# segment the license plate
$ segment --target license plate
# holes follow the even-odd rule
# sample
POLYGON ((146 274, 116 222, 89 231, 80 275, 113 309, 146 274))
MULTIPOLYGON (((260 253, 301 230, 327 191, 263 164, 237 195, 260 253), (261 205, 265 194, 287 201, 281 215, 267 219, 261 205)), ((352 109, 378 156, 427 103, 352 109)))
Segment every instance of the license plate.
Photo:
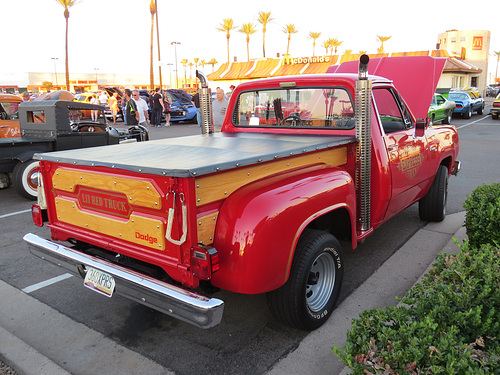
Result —
POLYGON ((115 286, 115 281, 112 275, 96 269, 87 266, 87 272, 84 281, 84 286, 88 287, 94 291, 104 295, 108 297, 112 296, 115 286))

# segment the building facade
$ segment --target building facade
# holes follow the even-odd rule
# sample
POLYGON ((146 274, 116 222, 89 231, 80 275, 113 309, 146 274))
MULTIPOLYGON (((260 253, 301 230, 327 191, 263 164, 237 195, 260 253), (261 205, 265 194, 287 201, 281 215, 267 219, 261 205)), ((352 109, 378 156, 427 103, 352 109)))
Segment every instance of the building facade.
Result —
POLYGON ((462 62, 472 66, 469 70, 457 67, 456 72, 450 71, 446 72, 448 77, 451 81, 451 87, 459 87, 468 86, 477 87, 481 95, 485 95, 487 83, 491 32, 486 30, 471 30, 465 31, 453 30, 449 30, 438 35, 437 48, 451 51, 457 54, 462 62))

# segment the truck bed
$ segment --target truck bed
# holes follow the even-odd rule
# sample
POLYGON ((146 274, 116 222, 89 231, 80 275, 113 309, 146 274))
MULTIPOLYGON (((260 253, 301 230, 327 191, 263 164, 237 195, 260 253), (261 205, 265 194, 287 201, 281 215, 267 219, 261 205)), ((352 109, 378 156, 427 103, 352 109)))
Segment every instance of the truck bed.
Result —
POLYGON ((250 165, 285 157, 343 145, 357 141, 354 136, 328 135, 289 135, 242 133, 218 133, 209 135, 198 135, 186 137, 165 139, 153 141, 54 152, 35 155, 34 159, 53 161, 75 165, 98 166, 117 168, 137 172, 178 177, 191 177, 209 174, 217 171, 231 169, 236 167, 250 165))

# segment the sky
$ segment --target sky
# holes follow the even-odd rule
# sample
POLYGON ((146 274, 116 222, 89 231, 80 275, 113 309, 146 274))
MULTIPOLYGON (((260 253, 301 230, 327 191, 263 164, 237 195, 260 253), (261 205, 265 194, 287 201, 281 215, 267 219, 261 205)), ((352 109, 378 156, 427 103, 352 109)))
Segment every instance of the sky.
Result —
MULTIPOLYGON (((500 51, 500 23, 497 18, 488 15, 495 0, 481 1, 481 8, 470 13, 471 0, 455 0, 451 3, 432 0, 407 1, 401 0, 360 0, 356 1, 320 0, 285 1, 255 0, 246 2, 235 0, 194 0, 182 1, 158 0, 158 10, 162 75, 167 76, 170 69, 174 75, 175 63, 175 50, 170 42, 177 42, 177 61, 198 59, 208 61, 214 58, 220 63, 227 62, 227 45, 226 34, 217 30, 225 18, 231 18, 239 29, 244 23, 253 23, 258 31, 250 36, 250 58, 263 58, 262 26, 257 20, 259 11, 270 12, 274 19, 266 28, 266 58, 286 53, 288 35, 281 30, 287 25, 292 23, 299 32, 291 36, 290 54, 295 57, 305 57, 313 55, 313 42, 308 37, 310 32, 322 33, 316 43, 315 56, 324 55, 323 41, 333 37, 343 42, 338 52, 350 49, 357 53, 362 50, 374 54, 380 45, 376 36, 392 36, 384 45, 386 52, 429 50, 435 48, 439 33, 452 29, 465 30, 491 30, 490 73, 497 67, 493 51, 500 51)), ((81 0, 70 9, 69 26, 69 73, 98 73, 149 74, 151 19, 149 8, 150 0, 81 0)), ((2 51, 0 55, 0 83, 19 79, 25 72, 65 72, 65 29, 64 8, 55 0, 30 0, 14 1, 0 0, 2 7, 2 51)), ((233 30, 230 35, 230 58, 247 62, 246 34, 233 30)), ((206 66, 204 70, 207 74, 212 72, 212 66, 206 66)), ((178 63, 179 74, 183 74, 183 66, 178 63)), ((155 29, 155 59, 157 61, 155 29)))

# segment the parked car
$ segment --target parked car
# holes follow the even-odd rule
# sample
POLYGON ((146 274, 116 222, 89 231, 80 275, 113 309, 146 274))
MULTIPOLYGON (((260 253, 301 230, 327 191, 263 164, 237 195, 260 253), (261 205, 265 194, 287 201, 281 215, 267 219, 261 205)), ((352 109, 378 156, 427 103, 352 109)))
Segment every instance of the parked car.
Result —
POLYGON ((487 86, 486 91, 486 96, 489 97, 496 97, 500 92, 500 85, 496 84, 491 84, 487 86))
POLYGON ((93 92, 84 92, 86 93, 81 93, 75 94, 75 101, 87 103, 91 103, 93 97, 96 96, 98 97, 98 94, 93 92))
POLYGON ((16 95, 10 94, 0 94, 0 138, 7 138, 20 137, 21 133, 20 129, 18 108, 19 104, 23 102, 22 98, 16 95))
POLYGON ((500 115, 500 94, 499 92, 494 100, 493 99, 492 105, 490 110, 490 114, 491 114, 493 119, 498 119, 500 115))
POLYGON ((431 126, 435 123, 440 121, 444 124, 450 124, 452 118, 453 112, 456 106, 455 102, 448 100, 443 96, 441 94, 435 93, 432 100, 429 110, 428 115, 429 120, 431 126))
POLYGON ((166 94, 169 98, 171 103, 171 122, 187 121, 190 122, 196 121, 196 114, 197 114, 195 106, 192 104, 191 99, 192 97, 184 91, 179 89, 170 89, 166 90, 166 94))
POLYGON ((449 93, 448 99, 454 101, 456 105, 454 112, 455 113, 461 114, 463 118, 468 119, 472 116, 473 112, 475 112, 480 115, 482 114, 484 109, 485 105, 484 99, 477 96, 474 92, 470 91, 454 91, 449 93))

